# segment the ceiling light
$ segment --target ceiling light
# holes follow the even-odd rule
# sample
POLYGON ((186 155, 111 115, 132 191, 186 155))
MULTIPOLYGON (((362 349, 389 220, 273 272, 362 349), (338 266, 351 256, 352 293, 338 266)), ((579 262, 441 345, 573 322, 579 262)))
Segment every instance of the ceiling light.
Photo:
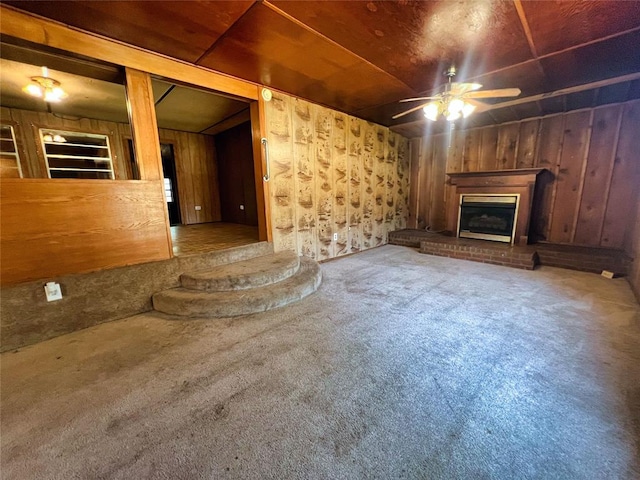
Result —
POLYGON ((45 102, 49 103, 52 102, 58 102, 69 95, 61 88, 60 82, 48 76, 48 68, 43 66, 42 69, 42 76, 35 76, 30 78, 32 82, 24 87, 23 91, 35 97, 43 98, 45 102))
POLYGON ((442 114, 448 121, 454 121, 462 117, 466 118, 476 109, 475 105, 469 103, 458 97, 449 95, 443 97, 441 100, 427 104, 423 109, 425 117, 435 122, 442 114))

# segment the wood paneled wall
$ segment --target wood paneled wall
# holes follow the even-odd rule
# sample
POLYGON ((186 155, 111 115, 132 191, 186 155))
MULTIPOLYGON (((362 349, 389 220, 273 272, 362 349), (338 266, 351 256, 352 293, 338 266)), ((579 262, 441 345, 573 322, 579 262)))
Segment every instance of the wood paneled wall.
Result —
POLYGON ((531 226, 549 242, 631 249, 634 222, 628 212, 633 212, 637 203, 640 180, 640 100, 614 105, 470 130, 461 130, 412 140, 411 192, 409 226, 419 228, 430 226, 433 230, 454 229, 457 210, 446 172, 501 170, 532 167, 545 167, 553 176, 544 191, 536 224, 531 226))
POLYGON ((124 131, 128 137, 131 137, 129 125, 93 119, 85 118, 80 119, 62 118, 46 112, 40 112, 2 107, 0 107, 0 122, 12 124, 14 127, 24 178, 47 178, 47 171, 44 157, 39 140, 38 128, 46 128, 109 135, 116 179, 124 180, 130 178, 130 170, 127 165, 127 157, 123 152, 124 145, 121 137, 124 131))
MULTIPOLYGON (((174 144, 179 199, 183 224, 190 224, 220 221, 220 205, 214 143, 212 136, 164 129, 160 129, 159 134, 162 142, 174 144), (196 205, 201 206, 201 210, 195 210, 196 205)), ((109 135, 115 169, 116 179, 122 180, 131 179, 131 169, 128 165, 129 157, 126 144, 127 140, 132 138, 130 125, 91 119, 63 119, 45 112, 38 112, 0 107, 0 117, 3 122, 9 122, 14 125, 25 178, 47 178, 45 162, 41 147, 38 141, 38 128, 46 128, 68 130, 109 135)))
POLYGON ((214 140, 212 136, 164 129, 159 129, 161 143, 173 143, 178 187, 178 196, 180 204, 181 217, 183 224, 191 224, 211 222, 221 220, 218 178, 214 140), (200 206, 201 210, 196 210, 196 206, 200 206))
POLYGON ((359 251, 387 243, 388 232, 406 227, 406 221, 409 180, 409 149, 408 140, 384 127, 279 93, 274 93, 273 99, 266 104, 266 120, 271 170, 270 193, 274 246, 276 250, 290 249, 304 255, 321 260, 359 251), (338 240, 333 240, 333 233, 338 234, 338 240))
POLYGON ((170 258, 164 212, 163 190, 157 181, 127 181, 91 180, 3 179, 0 184, 0 231, 2 275, 2 286, 32 280, 51 278, 65 274, 85 272, 125 265, 170 258))

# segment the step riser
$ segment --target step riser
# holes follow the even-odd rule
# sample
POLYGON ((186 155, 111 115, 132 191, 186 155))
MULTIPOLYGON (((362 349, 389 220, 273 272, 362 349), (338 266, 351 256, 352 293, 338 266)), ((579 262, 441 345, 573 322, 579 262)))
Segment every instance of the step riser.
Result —
POLYGON ((194 290, 180 289, 167 290, 153 296, 153 305, 155 310, 166 314, 190 318, 213 318, 232 317, 261 312, 286 305, 300 300, 316 291, 320 284, 322 277, 320 267, 315 261, 306 259, 300 263, 300 268, 295 275, 281 282, 255 289, 230 292, 206 292, 194 290))

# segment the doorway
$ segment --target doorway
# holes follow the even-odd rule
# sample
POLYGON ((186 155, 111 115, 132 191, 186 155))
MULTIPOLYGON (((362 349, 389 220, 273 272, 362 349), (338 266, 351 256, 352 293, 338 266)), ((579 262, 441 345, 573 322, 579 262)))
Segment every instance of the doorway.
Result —
POLYGON ((215 144, 218 169, 221 216, 223 222, 245 225, 258 226, 258 213, 255 182, 251 122, 245 122, 215 135, 215 144))
POLYGON ((164 188, 170 224, 172 226, 182 224, 179 204, 178 186, 173 145, 169 143, 161 143, 160 147, 161 153, 164 182, 164 188))

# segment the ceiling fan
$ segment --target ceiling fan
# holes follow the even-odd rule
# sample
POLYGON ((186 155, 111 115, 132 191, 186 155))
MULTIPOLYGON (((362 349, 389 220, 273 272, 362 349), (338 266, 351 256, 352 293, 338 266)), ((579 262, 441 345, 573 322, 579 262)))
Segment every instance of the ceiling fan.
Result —
POLYGON ((400 100, 400 102, 409 102, 427 100, 429 101, 393 116, 393 120, 423 108, 425 117, 435 122, 441 114, 450 122, 462 117, 466 118, 478 108, 483 109, 490 108, 490 105, 476 100, 483 98, 514 97, 520 95, 521 90, 517 88, 509 88, 489 90, 480 90, 483 85, 476 83, 459 83, 451 81, 456 74, 456 66, 451 66, 444 73, 448 78, 444 91, 432 96, 411 98, 400 100))

